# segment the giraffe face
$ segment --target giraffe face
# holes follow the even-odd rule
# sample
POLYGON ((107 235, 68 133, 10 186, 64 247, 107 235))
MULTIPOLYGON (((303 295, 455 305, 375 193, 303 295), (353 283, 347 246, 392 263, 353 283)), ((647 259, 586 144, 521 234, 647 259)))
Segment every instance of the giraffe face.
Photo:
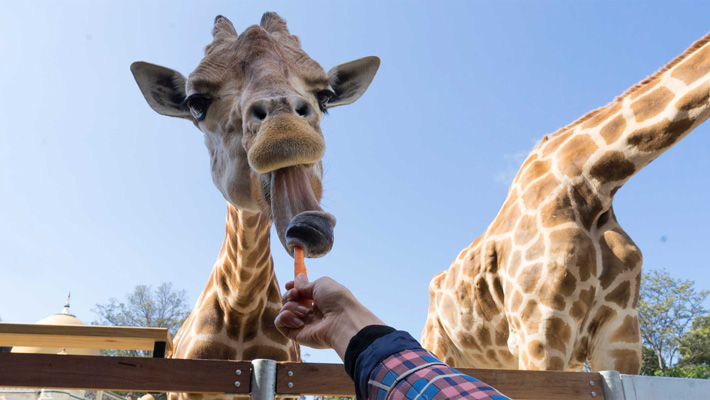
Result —
POLYGON ((289 33, 285 21, 274 13, 265 13, 260 23, 238 34, 230 21, 220 15, 215 19, 212 42, 206 48, 204 58, 187 79, 174 70, 138 61, 130 67, 148 104, 160 114, 189 119, 203 132, 211 161, 211 172, 214 183, 227 200, 237 208, 262 213, 274 220, 279 239, 290 254, 296 245, 303 247, 308 257, 320 257, 332 248, 335 217, 321 210, 319 203, 322 192, 322 158, 325 151, 325 141, 319 124, 329 108, 354 102, 366 91, 379 66, 379 58, 367 57, 339 65, 327 72, 301 49, 299 38, 289 33))

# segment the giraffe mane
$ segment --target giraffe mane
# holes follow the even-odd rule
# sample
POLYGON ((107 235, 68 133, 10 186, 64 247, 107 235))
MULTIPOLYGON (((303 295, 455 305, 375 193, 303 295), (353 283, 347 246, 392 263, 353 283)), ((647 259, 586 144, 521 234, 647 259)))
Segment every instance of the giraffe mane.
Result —
MULTIPOLYGON (((664 73, 671 69, 690 56, 694 52, 702 47, 710 41, 710 32, 693 43, 688 49, 651 75, 628 89, 621 95, 616 97, 613 101, 601 107, 595 109, 587 113, 573 122, 559 129, 548 136, 552 137, 562 132, 564 132, 592 118, 598 114, 603 110, 622 101, 626 97, 634 93, 657 78, 664 73)), ((546 142, 543 139, 542 143, 546 142)))

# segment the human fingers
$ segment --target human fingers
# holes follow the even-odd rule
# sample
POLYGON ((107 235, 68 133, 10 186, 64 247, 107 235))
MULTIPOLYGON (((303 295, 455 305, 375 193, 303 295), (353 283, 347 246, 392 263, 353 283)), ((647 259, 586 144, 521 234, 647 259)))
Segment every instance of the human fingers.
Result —
POLYGON ((290 310, 283 310, 283 309, 276 318, 274 322, 275 327, 285 335, 290 337, 290 331, 299 329, 304 326, 304 322, 295 314, 290 310))
POLYGON ((305 298, 303 296, 298 289, 294 288, 287 290, 282 296, 282 303, 284 304, 288 302, 297 301, 298 301, 305 298))
POLYGON ((302 319, 306 317, 311 310, 310 308, 304 306, 297 302, 293 301, 289 301, 284 303, 281 309, 280 313, 286 311, 290 311, 294 313, 298 317, 302 319))
POLYGON ((294 286, 294 281, 288 281, 285 285, 285 289, 288 290, 292 289, 294 286))
POLYGON ((308 282, 307 278, 303 274, 299 274, 294 281, 294 285, 293 292, 292 296, 296 296, 296 292, 299 299, 313 299, 315 287, 317 286, 317 282, 321 281, 321 278, 313 282, 308 282))

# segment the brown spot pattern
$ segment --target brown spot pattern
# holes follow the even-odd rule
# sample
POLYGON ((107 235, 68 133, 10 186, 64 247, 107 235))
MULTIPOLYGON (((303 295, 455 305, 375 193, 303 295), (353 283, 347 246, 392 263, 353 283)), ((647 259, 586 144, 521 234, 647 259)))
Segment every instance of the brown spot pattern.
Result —
POLYGON ((568 271, 563 264, 550 263, 548 267, 547 279, 544 280, 540 290, 539 298, 542 304, 560 311, 565 310, 567 303, 567 299, 575 290, 577 281, 573 274, 568 271))
POLYGON ((645 96, 640 98, 632 104, 630 107, 634 113, 635 118, 637 122, 642 122, 651 118, 657 115, 663 111, 674 97, 673 93, 668 89, 664 87, 659 87, 645 96))
POLYGON ((630 283, 627 281, 623 281, 612 291, 607 294, 604 299, 605 301, 617 304, 622 308, 626 308, 627 305, 631 296, 630 287, 630 283))
POLYGON ((272 360, 283 361, 288 360, 288 354, 283 348, 279 348, 274 346, 262 345, 255 345, 249 347, 245 349, 243 355, 244 359, 249 360, 257 358, 272 359, 272 360))
POLYGON ((626 316, 623 321, 621 326, 618 327, 612 334, 610 338, 611 342, 618 343, 618 342, 631 343, 637 343, 641 340, 640 337, 639 323, 637 318, 630 316, 626 316))
POLYGON ((609 287, 620 274, 641 265, 642 260, 642 256, 639 249, 628 236, 625 232, 618 230, 611 230, 604 233, 599 243, 601 249, 603 270, 600 276, 600 285, 605 290, 609 287))
POLYGON ((530 183, 536 179, 544 175, 550 171, 550 160, 537 160, 532 162, 523 175, 519 180, 520 184, 522 190, 525 190, 530 183))
POLYGON ((634 164, 630 161, 626 159, 623 153, 619 151, 609 151, 603 155, 600 159, 596 161, 590 170, 591 176, 604 183, 623 180, 633 175, 636 171, 634 164))
POLYGON ((491 336, 489 331, 485 325, 481 325, 476 328, 475 333, 476 338, 478 343, 484 348, 490 347, 492 344, 491 336))
POLYGON ((531 265, 527 266, 521 271, 520 276, 518 280, 518 284, 519 284, 524 293, 531 293, 534 289, 539 281, 542 268, 542 263, 536 263, 531 265))
POLYGON ((582 124, 582 129, 592 128, 598 126, 602 122, 621 110, 622 106, 621 103, 616 102, 605 107, 597 111, 595 115, 582 124))
POLYGON ((515 312, 518 310, 522 302, 523 298, 521 294, 517 291, 516 290, 510 298, 510 311, 515 312))
POLYGON ((471 285, 467 282, 463 280, 459 280, 456 286, 457 299, 460 305, 464 307, 468 307, 470 303, 471 299, 471 285))
POLYGON ((512 276, 516 276, 515 275, 521 263, 521 254, 519 250, 515 250, 517 251, 514 251, 510 259, 509 264, 507 269, 508 273, 512 276))
POLYGON ((577 272, 580 281, 585 281, 596 272, 596 253, 592 241, 581 229, 573 228, 569 228, 555 231, 550 234, 550 240, 551 244, 549 250, 551 254, 562 254, 566 255, 566 265, 558 267, 568 271, 577 272))
POLYGON ((205 303, 207 306, 200 310, 196 315, 194 331, 199 334, 217 334, 221 332, 224 326, 224 314, 217 298, 215 297, 205 303))
POLYGON ((609 210, 601 214, 596 224, 597 228, 600 228, 604 226, 609 220, 613 214, 613 213, 612 209, 609 210))
POLYGON ((573 132, 573 129, 569 129, 558 133, 553 136, 547 143, 543 144, 543 149, 542 156, 547 157, 551 154, 557 151, 559 147, 564 141, 568 139, 573 132))
POLYGON ((615 318, 617 314, 615 310, 608 306, 604 305, 599 308, 594 316, 590 322, 587 330, 590 334, 593 339, 597 334, 603 326, 609 321, 615 318))
POLYGON ((672 121, 666 119, 652 126, 639 129, 629 136, 628 141, 630 145, 638 147, 639 150, 645 152, 653 152, 665 149, 676 143, 684 133, 688 131, 694 122, 692 119, 687 119, 672 121))
POLYGON ((538 236, 537 240, 527 249, 525 256, 526 260, 533 261, 543 256, 545 251, 544 242, 542 236, 538 236))
POLYGON ((485 269, 488 274, 495 274, 498 269, 498 255, 496 251, 496 246, 492 243, 486 248, 485 257, 485 269))
POLYGON ((537 233, 537 226, 535 217, 527 215, 523 215, 515 230, 514 235, 514 243, 519 246, 523 246, 533 239, 537 233))
POLYGON ((635 282, 634 296, 632 302, 632 308, 635 309, 637 308, 638 301, 640 293, 640 286, 641 276, 640 272, 636 275, 635 282))
POLYGON ((261 333, 267 338, 275 343, 286 344, 289 340, 284 336, 275 328, 274 321, 280 310, 280 308, 272 307, 267 307, 264 311, 264 313, 261 318, 261 325, 260 323, 261 333))
POLYGON ((565 298, 559 293, 555 292, 556 286, 547 282, 544 282, 541 287, 539 295, 539 299, 541 303, 547 306, 560 311, 564 310, 566 306, 565 298))
POLYGON ((622 134, 626 127, 626 122, 623 116, 619 115, 604 125, 600 132, 601 136, 605 139, 606 143, 609 144, 614 143, 622 134))
POLYGON ((590 185, 585 180, 570 187, 569 194, 585 228, 589 230, 600 214, 603 211, 601 202, 590 185))
POLYGON ((219 342, 210 342, 194 346, 190 355, 190 358, 203 359, 236 359, 236 350, 219 342))
POLYGON ((509 334, 509 330, 507 321, 504 317, 497 325, 495 329, 495 341, 496 345, 501 346, 506 346, 509 334))
POLYGON ((546 341, 549 347, 566 354, 568 344, 571 337, 571 327, 559 317, 553 316, 544 321, 544 329, 546 341))
POLYGON ((490 320, 493 316, 498 314, 499 310, 491 294, 490 289, 485 279, 481 276, 476 282, 474 287, 476 296, 476 312, 481 316, 487 320, 490 320))
POLYGON ((480 347, 473 336, 467 332, 461 332, 458 336, 458 340, 461 345, 466 349, 470 349, 476 351, 481 351, 480 347))
POLYGON ((522 198, 524 206, 529 209, 537 209, 542 202, 552 193, 555 188, 559 186, 559 182, 551 172, 542 178, 537 182, 529 187, 523 194, 522 198))
POLYGON ((507 233, 511 231, 514 225, 521 214, 519 206, 514 201, 509 199, 504 206, 500 213, 501 218, 496 218, 489 228, 491 234, 496 234, 507 233), (502 216, 506 216, 503 219, 502 216))
POLYGON ((595 296, 595 292, 593 288, 589 288, 581 291, 576 301, 574 301, 570 310, 570 315, 578 322, 582 320, 587 314, 594 300, 595 296))
POLYGON ((675 105, 678 110, 686 112, 702 106, 706 106, 710 98, 710 82, 705 82, 683 96, 678 101, 675 105))
POLYGON ((529 300, 526 304, 520 315, 521 320, 523 321, 527 329, 527 334, 532 334, 536 333, 539 328, 539 323, 541 318, 541 314, 537 302, 533 300, 529 300))
POLYGON ((685 84, 690 84, 710 73, 710 46, 706 46, 702 49, 694 54, 675 68, 671 74, 672 77, 682 80, 685 84))
POLYGON ((574 212, 569 195, 563 191, 553 200, 546 203, 542 208, 540 212, 542 216, 542 221, 543 227, 553 227, 563 223, 574 222, 576 218, 574 212))
POLYGON ((652 78, 644 80, 640 85, 633 89, 633 91, 630 95, 629 98, 633 100, 639 97, 655 87, 658 80, 657 76, 652 78))
POLYGON ((595 142, 587 135, 573 137, 568 143, 567 142, 557 155, 558 159, 558 166, 561 172, 569 177, 573 177, 578 175, 589 158, 598 148, 595 142))
POLYGON ((555 356, 556 357, 552 357, 544 363, 544 368, 545 370, 556 371, 561 371, 565 369, 565 362, 562 358, 555 356))
POLYGON ((638 374, 641 368, 641 356, 638 351, 630 350, 618 349, 610 352, 610 356, 615 359, 614 364, 614 369, 622 374, 638 374))
POLYGON ((504 292, 502 284, 499 276, 496 276, 493 281, 494 294, 496 295, 496 300, 501 303, 503 302, 504 298, 504 292))

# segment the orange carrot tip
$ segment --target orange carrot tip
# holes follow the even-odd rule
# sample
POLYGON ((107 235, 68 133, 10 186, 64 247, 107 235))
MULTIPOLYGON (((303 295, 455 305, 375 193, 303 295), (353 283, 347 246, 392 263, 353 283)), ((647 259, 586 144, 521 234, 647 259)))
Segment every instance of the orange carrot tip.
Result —
MULTIPOLYGON (((294 246, 294 280, 299 274, 303 274, 308 279, 306 266, 305 265, 305 257, 303 249, 298 246, 294 246)), ((313 300, 302 299, 299 303, 304 306, 311 308, 313 308, 314 304, 313 300)))

